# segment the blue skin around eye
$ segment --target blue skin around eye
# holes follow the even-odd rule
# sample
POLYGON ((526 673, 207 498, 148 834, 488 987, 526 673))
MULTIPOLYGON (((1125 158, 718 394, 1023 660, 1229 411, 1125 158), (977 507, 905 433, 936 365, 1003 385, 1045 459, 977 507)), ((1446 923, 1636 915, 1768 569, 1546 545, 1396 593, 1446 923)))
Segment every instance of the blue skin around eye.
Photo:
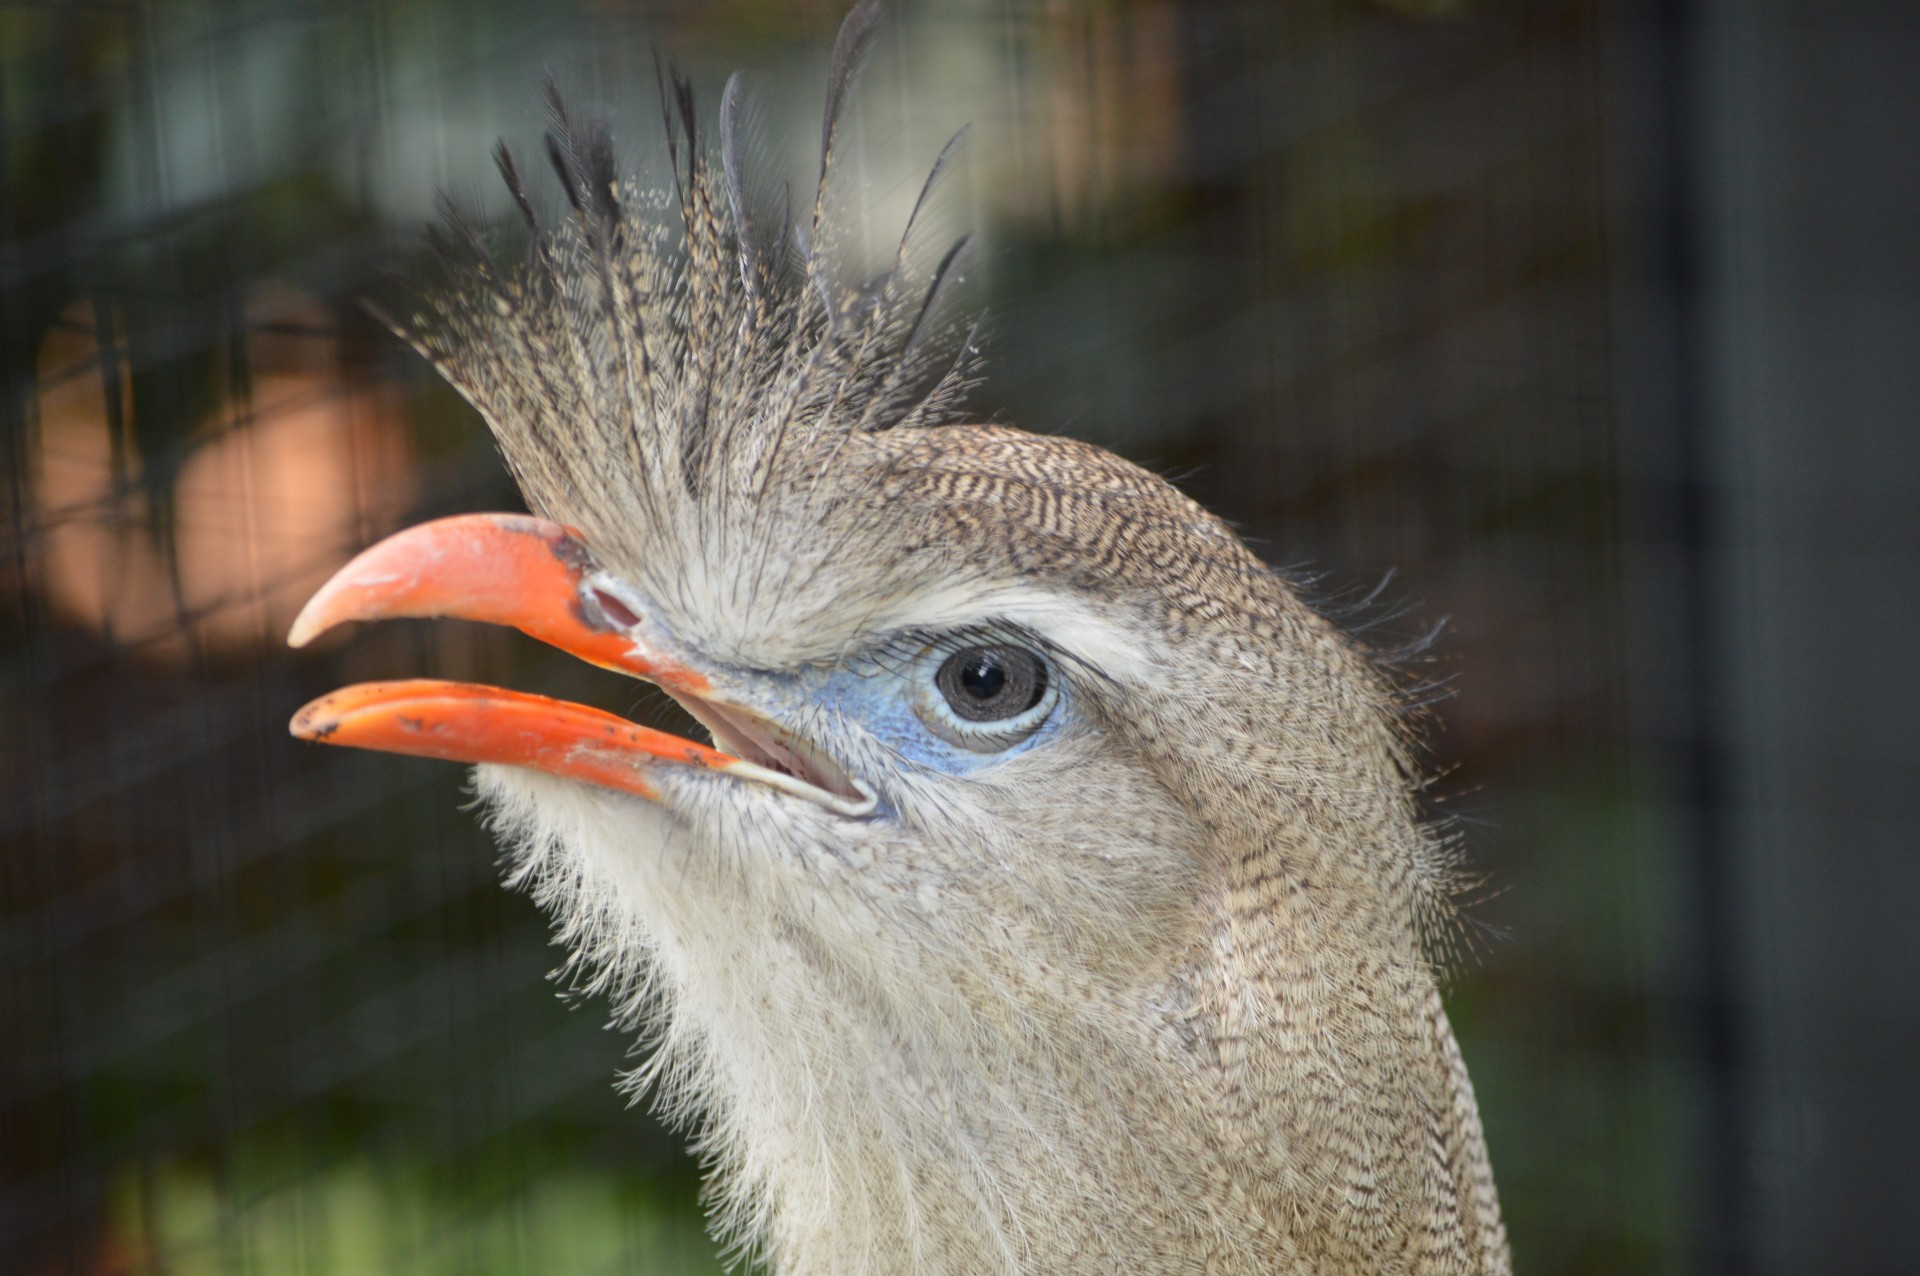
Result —
MULTIPOLYGON (((807 670, 792 676, 791 692, 800 703, 850 719, 909 763, 947 775, 965 775, 1039 745, 1058 732, 1070 706, 1064 686, 1046 721, 1031 735, 1001 750, 981 752, 954 745, 933 732, 915 711, 913 678, 931 678, 933 670, 917 662, 897 668, 867 660, 837 667, 807 670)), ((797 725, 805 721, 802 717, 792 719, 797 725)))

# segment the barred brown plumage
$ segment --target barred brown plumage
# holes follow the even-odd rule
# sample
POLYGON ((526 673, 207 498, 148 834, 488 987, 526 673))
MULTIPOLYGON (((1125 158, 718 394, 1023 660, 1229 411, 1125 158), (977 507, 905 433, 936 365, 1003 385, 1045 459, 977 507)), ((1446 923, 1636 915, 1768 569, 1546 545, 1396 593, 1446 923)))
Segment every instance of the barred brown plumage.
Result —
POLYGON ((1509 1260, 1473 1097, 1421 938, 1447 912, 1449 852, 1418 816, 1418 772, 1390 680, 1220 522, 1165 481, 1091 445, 955 420, 974 365, 973 332, 941 306, 965 241, 919 268, 912 219, 885 271, 848 283, 827 209, 838 117, 879 9, 863 3, 844 24, 830 73, 819 182, 800 241, 749 196, 737 79, 723 97, 720 174, 705 159, 688 84, 663 74, 674 189, 658 198, 618 179, 607 129, 574 119, 554 92, 549 152, 572 218, 544 230, 510 152, 499 165, 535 235, 524 263, 506 268, 457 220, 446 246, 455 284, 405 330, 486 419, 538 519, 477 516, 406 532, 345 568, 300 617, 294 642, 343 620, 423 613, 497 620, 660 684, 713 732, 717 752, 518 693, 412 682, 352 689, 303 709, 294 729, 312 739, 472 759, 520 884, 550 908, 577 967, 653 1045, 639 1079, 693 1125, 712 1167, 718 1227, 786 1272, 1505 1272, 1509 1260), (943 718, 926 676, 949 653, 1012 643, 1053 669, 1033 722, 1009 718, 996 733, 943 718))

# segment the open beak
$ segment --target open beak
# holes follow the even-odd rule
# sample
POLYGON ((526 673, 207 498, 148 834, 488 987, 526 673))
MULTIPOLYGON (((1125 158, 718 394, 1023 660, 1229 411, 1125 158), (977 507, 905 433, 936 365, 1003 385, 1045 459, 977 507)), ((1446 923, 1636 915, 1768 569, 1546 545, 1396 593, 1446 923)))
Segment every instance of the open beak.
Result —
POLYGON ((705 768, 778 789, 850 816, 873 810, 873 796, 807 743, 743 706, 718 700, 706 675, 662 653, 647 651, 632 636, 643 618, 595 582, 597 565, 578 532, 525 514, 473 514, 441 519, 398 533, 355 557, 317 592, 296 618, 287 641, 297 648, 342 622, 400 617, 452 617, 506 624, 599 666, 656 683, 714 733, 718 749, 645 727, 593 708, 501 688, 425 679, 358 684, 319 698, 295 713, 289 730, 300 739, 450 760, 514 765, 656 799, 654 779, 662 765, 705 768))

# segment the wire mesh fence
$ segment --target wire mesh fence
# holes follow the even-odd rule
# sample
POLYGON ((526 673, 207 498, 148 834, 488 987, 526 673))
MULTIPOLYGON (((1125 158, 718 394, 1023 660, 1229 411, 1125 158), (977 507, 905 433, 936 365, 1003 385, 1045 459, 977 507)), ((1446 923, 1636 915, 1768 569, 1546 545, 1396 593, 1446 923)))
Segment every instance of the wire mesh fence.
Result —
MULTIPOLYGON (((484 215, 501 210, 487 154, 496 135, 533 145, 544 71, 608 107, 636 167, 659 150, 652 45, 691 70, 711 113, 726 69, 756 69, 782 118, 810 119, 838 3, 124 3, 0 5, 4 161, 5 551, 0 581, 0 1266, 11 1273, 714 1271, 683 1142, 614 1090, 630 1044, 544 981, 559 960, 531 903, 504 892, 450 768, 296 745, 284 729, 293 708, 343 681, 416 672, 534 688, 646 717, 659 703, 497 631, 408 621, 293 654, 282 638, 299 603, 357 547, 422 516, 517 505, 479 422, 358 304, 417 278, 436 191, 484 215)), ((1646 531, 1639 472, 1622 466, 1617 260, 1623 216, 1608 166, 1622 135, 1604 85, 1618 25, 1592 0, 1001 3, 906 4, 863 87, 856 142, 879 231, 955 124, 977 123, 953 218, 982 232, 988 368, 977 411, 1030 429, 1084 436, 1176 477, 1372 642, 1391 647, 1445 623, 1421 673, 1449 691, 1427 714, 1436 798, 1492 884, 1471 907, 1485 939, 1454 974, 1449 1000, 1480 1095, 1520 1271, 1691 1271, 1701 1222, 1703 1102, 1683 951, 1687 831, 1643 791, 1661 756, 1632 708, 1632 661, 1644 634, 1622 546, 1646 531)), ((771 164, 809 139, 767 138, 771 164)))

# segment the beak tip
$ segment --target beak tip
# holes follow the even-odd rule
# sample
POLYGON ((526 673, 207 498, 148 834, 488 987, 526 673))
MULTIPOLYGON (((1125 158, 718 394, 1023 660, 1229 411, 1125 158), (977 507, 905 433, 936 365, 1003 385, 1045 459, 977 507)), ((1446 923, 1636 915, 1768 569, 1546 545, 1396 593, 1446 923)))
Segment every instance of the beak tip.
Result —
POLYGON ((338 731, 342 724, 342 715, 333 707, 338 693, 320 697, 304 705, 294 713, 288 723, 288 731, 293 738, 310 742, 324 742, 338 731))
POLYGON ((333 588, 333 581, 328 581, 303 607, 294 620, 287 634, 286 641, 289 647, 302 648, 333 626, 334 618, 328 614, 333 588))

